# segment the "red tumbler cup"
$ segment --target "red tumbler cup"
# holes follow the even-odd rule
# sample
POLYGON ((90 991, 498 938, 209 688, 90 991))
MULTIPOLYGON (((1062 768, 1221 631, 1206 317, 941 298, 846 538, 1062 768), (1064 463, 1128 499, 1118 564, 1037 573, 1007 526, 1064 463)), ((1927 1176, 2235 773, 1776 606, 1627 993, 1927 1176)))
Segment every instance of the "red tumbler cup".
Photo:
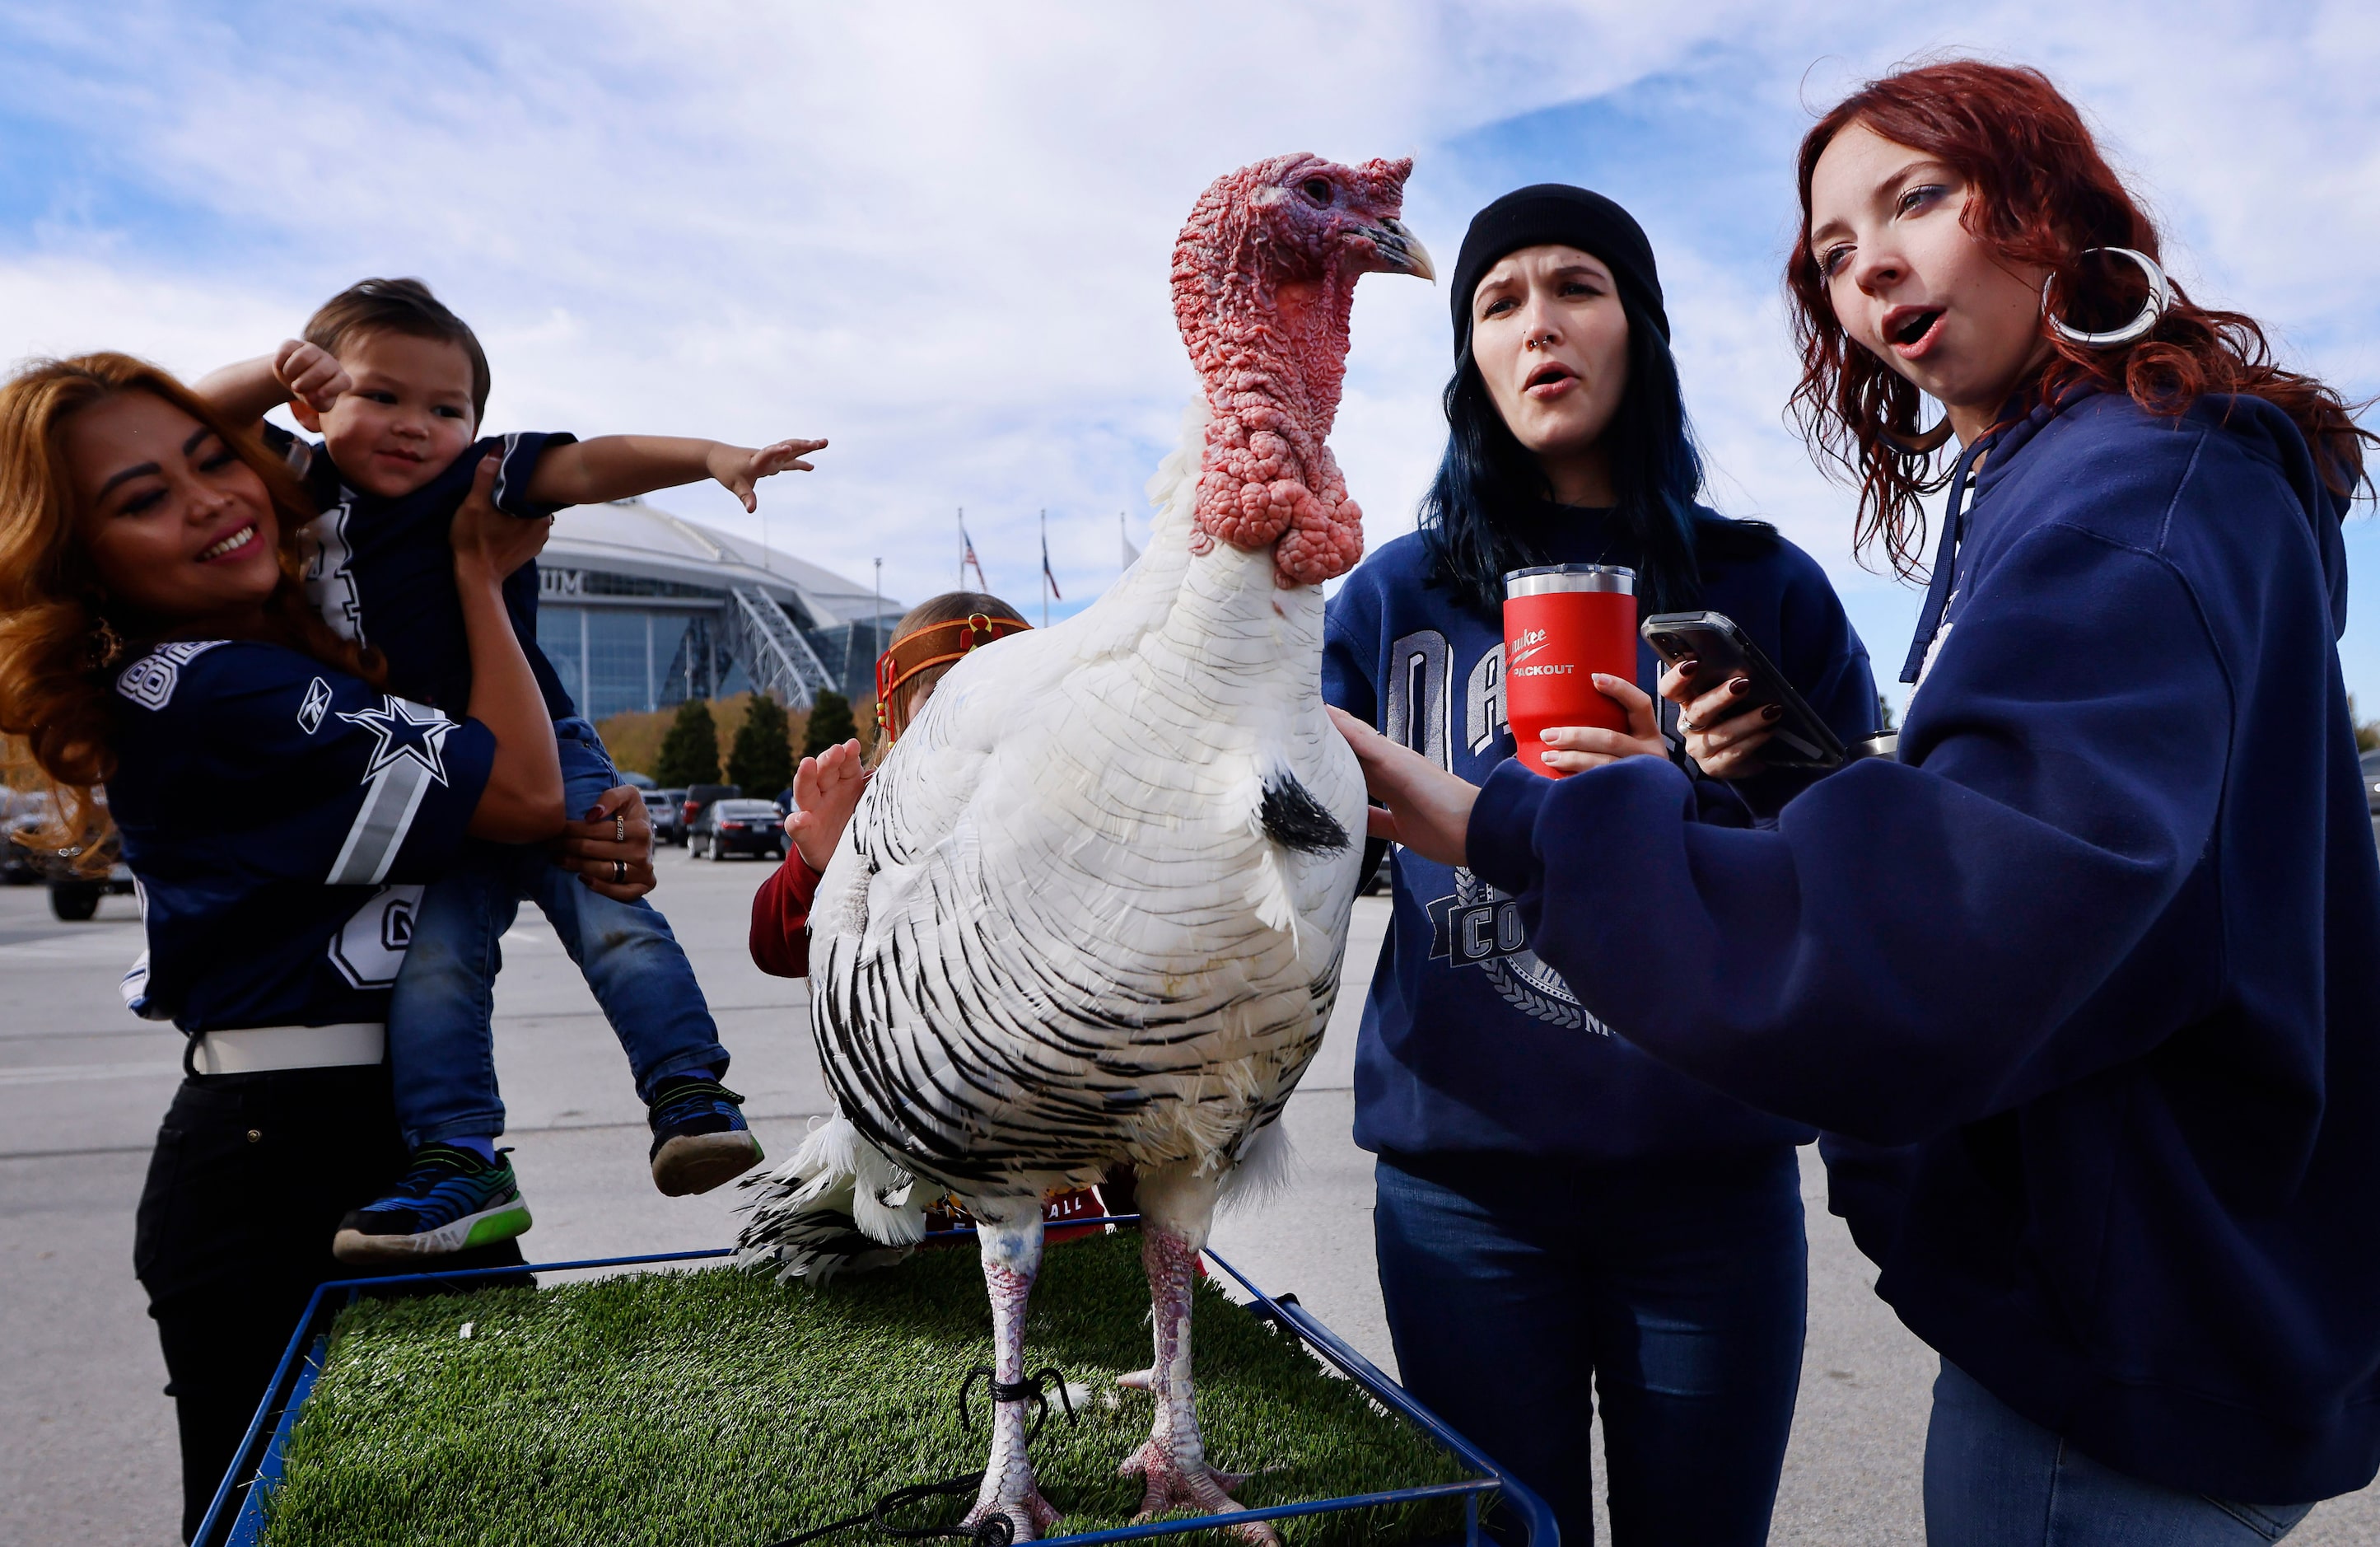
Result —
POLYGON ((1625 732, 1628 719, 1620 705, 1595 688, 1592 678, 1598 672, 1633 682, 1636 675, 1637 636, 1633 569, 1615 566, 1572 564, 1522 569, 1506 573, 1504 604, 1506 708, 1519 759, 1535 773, 1550 778, 1562 776, 1545 763, 1541 732, 1549 727, 1590 725, 1625 732))

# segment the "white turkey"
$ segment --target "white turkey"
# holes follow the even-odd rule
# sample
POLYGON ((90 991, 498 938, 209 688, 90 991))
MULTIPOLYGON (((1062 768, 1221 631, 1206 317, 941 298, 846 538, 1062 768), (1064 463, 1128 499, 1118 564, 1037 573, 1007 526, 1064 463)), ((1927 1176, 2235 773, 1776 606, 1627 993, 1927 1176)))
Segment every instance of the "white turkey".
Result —
MULTIPOLYGON (((1236 1509, 1202 1449, 1190 1382, 1190 1281, 1219 1196, 1281 1108, 1318 1048, 1334 1000, 1361 849, 1364 783, 1319 695, 1323 581, 1349 569, 1361 553, 1360 514, 1325 443, 1341 396, 1354 283, 1367 271, 1432 275, 1427 255, 1399 220, 1409 160, 1352 166, 1291 154, 1222 177, 1199 198, 1173 251, 1176 320, 1206 389, 1149 491, 1160 511, 1148 553, 1110 593, 1074 618, 968 655, 943 679, 872 780, 825 874, 811 912, 812 1029, 839 1113, 766 1178, 740 1243, 744 1261, 806 1276, 892 1261, 921 1237, 925 1205, 949 1193, 976 1216, 993 1314, 996 1379, 1012 1397, 1025 1378, 1024 1306, 1039 1261, 1044 1194, 1095 1183, 1118 1163, 1135 1171, 1155 1331, 1153 1434, 1123 1468, 1146 1479, 1144 1508, 1236 1509)), ((1025 1455, 1026 1400, 997 1403, 990 1464, 967 1524, 1004 1513, 1023 1541, 1055 1522, 1025 1455)))

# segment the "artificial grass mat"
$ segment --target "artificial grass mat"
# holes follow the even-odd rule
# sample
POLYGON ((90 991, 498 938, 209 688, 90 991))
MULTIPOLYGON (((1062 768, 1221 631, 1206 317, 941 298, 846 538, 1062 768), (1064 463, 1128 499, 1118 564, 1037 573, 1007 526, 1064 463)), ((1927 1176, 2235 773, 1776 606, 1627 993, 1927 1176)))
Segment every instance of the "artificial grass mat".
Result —
MULTIPOLYGON (((964 1371, 990 1360, 990 1316, 977 1252, 965 1247, 920 1252, 905 1263, 810 1288, 727 1268, 629 1275, 545 1289, 504 1288, 417 1299, 361 1299, 338 1317, 324 1369, 293 1431, 265 1533, 272 1547, 571 1543, 755 1547, 858 1513, 892 1489, 980 1470, 989 1444, 982 1384, 971 1396, 974 1428, 961 1429, 953 1394, 964 1371)), ((1194 1305, 1193 1345, 1200 1419, 1210 1463, 1255 1474, 1237 1494, 1250 1507, 1452 1480, 1470 1475, 1458 1460, 1317 1363, 1303 1346, 1199 1282, 1194 1305)), ((1115 1469, 1148 1435, 1152 1398, 1112 1383, 1150 1360, 1148 1293, 1135 1232, 1056 1244, 1047 1251, 1027 1314, 1027 1369, 1054 1364, 1090 1396, 1071 1426, 1056 1404, 1031 1452, 1044 1494, 1064 1514, 1060 1534, 1123 1525, 1139 1504, 1141 1483, 1115 1469)), ((1461 1534, 1459 1500, 1279 1521, 1288 1546, 1447 1541, 1461 1534)), ((964 1505, 949 1499, 900 1517, 903 1525, 954 1521, 964 1505)), ((829 1539, 833 1547, 888 1540, 863 1526, 829 1539)))

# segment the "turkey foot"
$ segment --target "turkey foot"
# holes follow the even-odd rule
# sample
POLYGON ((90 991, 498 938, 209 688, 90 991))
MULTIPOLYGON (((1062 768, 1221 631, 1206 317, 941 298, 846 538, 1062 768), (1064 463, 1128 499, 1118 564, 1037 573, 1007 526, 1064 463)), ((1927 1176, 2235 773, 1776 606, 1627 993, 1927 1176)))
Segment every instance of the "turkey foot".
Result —
MULTIPOLYGON (((1146 1490, 1135 1522, 1169 1509, 1186 1508, 1204 1514, 1229 1514, 1243 1508, 1229 1496, 1246 1480, 1245 1475, 1220 1472, 1208 1464, 1197 1422, 1191 1377, 1192 1278, 1198 1249, 1190 1236, 1151 1222, 1144 1215, 1143 1259, 1151 1287, 1156 1362, 1150 1370, 1124 1376, 1119 1383, 1149 1389, 1157 1407, 1151 1438, 1120 1467, 1119 1475, 1143 1477, 1146 1490)), ((1230 1528, 1243 1541, 1280 1547, 1280 1539, 1269 1522, 1252 1521, 1230 1528)))
MULTIPOLYGON (((1042 1236, 1038 1198, 1010 1219, 990 1218, 990 1205, 968 1205, 978 1219, 982 1264, 992 1312, 995 1381, 1013 1387, 1025 1380, 1023 1340, 1026 1304, 1038 1264, 1042 1236)), ((992 1404, 992 1446, 975 1503, 961 1523, 969 1529, 995 1514, 1007 1517, 1017 1542, 1037 1540, 1059 1521, 1062 1515, 1041 1495, 1026 1452, 1026 1399, 992 1404)))
MULTIPOLYGON (((1153 1438, 1119 1466, 1118 1476, 1142 1476, 1146 1482, 1144 1497, 1135 1521, 1143 1520, 1167 1508, 1189 1508, 1204 1513, 1229 1512, 1241 1506, 1231 1497, 1251 1474, 1219 1472, 1200 1459, 1185 1465, 1153 1438)), ((1253 1522, 1237 1529, 1244 1532, 1262 1532, 1264 1540, 1273 1540, 1264 1522, 1253 1522)))

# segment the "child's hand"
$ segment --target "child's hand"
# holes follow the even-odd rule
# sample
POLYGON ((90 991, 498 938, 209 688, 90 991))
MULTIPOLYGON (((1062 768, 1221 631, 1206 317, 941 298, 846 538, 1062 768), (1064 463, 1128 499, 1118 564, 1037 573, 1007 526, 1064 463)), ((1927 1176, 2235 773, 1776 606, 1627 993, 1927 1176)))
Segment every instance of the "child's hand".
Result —
POLYGON ((796 810, 784 820, 784 830, 806 864, 813 871, 822 872, 851 818, 868 776, 861 767, 860 745, 856 738, 803 760, 795 775, 794 789, 796 810))
POLYGON ((747 512, 758 510, 754 486, 759 479, 787 470, 813 470, 810 462, 801 459, 829 445, 828 441, 797 439, 784 440, 757 450, 721 444, 714 445, 708 457, 708 470, 712 478, 739 497, 747 512))
POLYGON ((273 358, 273 374, 293 398, 304 401, 318 412, 329 411, 338 396, 353 390, 353 382, 334 356, 312 344, 299 340, 288 340, 279 347, 273 358))

